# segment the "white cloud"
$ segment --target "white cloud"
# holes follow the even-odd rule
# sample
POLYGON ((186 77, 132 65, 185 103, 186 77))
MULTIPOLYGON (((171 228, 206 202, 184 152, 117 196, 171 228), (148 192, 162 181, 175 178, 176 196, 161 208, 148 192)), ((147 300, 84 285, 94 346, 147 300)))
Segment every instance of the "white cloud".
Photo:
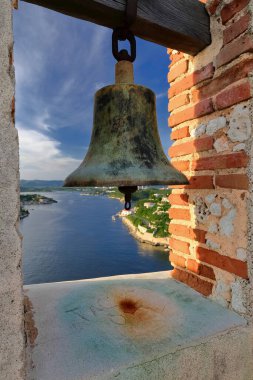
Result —
POLYGON ((43 110, 45 111, 40 114, 35 116, 34 125, 36 125, 40 130, 49 131, 50 129, 50 124, 48 122, 50 116, 47 110, 43 110))
MULTIPOLYGON (((110 46, 110 31, 91 24, 79 21, 45 9, 21 2, 19 12, 14 13, 15 45, 16 97, 16 117, 20 140, 21 179, 63 179, 80 164, 79 160, 70 156, 64 149, 73 150, 75 143, 75 134, 80 137, 80 130, 91 128, 92 122, 94 88, 96 83, 108 80, 107 72, 111 69, 105 64, 107 60, 105 56, 106 44, 110 46), (69 132, 59 133, 61 128, 71 129, 73 136, 68 144, 69 132), (49 137, 54 132, 54 138, 49 137)), ((77 145, 80 150, 80 140, 77 136, 77 145)), ((74 154, 79 155, 78 148, 74 154)))
POLYGON ((80 161, 69 156, 63 154, 60 149, 60 143, 41 132, 24 128, 18 124, 17 126, 19 134, 20 146, 21 178, 24 179, 58 179, 62 180, 75 169, 80 165, 80 161))
POLYGON ((166 91, 167 92, 158 93, 156 96, 157 99, 160 99, 168 96, 168 92, 166 91))

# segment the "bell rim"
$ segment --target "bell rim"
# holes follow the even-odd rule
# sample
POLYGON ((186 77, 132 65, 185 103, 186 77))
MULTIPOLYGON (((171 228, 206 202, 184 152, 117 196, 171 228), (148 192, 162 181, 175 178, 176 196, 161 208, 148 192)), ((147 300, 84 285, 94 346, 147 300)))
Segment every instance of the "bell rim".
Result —
POLYGON ((107 183, 102 183, 99 181, 93 180, 82 182, 83 181, 71 180, 73 181, 66 179, 64 182, 63 187, 108 187, 129 186, 147 186, 168 185, 172 185, 170 186, 179 185, 189 185, 189 181, 181 172, 180 174, 186 178, 177 181, 177 180, 172 181, 170 180, 135 180, 137 181, 129 180, 116 180, 108 181, 111 183, 105 184, 107 183))

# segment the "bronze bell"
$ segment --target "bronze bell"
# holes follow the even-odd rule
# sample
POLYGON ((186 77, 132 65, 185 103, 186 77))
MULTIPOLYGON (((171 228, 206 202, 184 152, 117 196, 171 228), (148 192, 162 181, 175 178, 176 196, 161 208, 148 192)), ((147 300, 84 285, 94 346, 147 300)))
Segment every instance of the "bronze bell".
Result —
POLYGON ((154 92, 143 86, 134 84, 132 63, 128 61, 119 61, 115 67, 116 84, 107 86, 97 91, 95 96, 94 113, 94 122, 90 145, 85 158, 79 167, 65 179, 64 186, 69 187, 94 186, 118 186, 120 191, 126 194, 126 202, 130 202, 132 192, 136 191, 138 185, 165 185, 188 184, 187 178, 171 165, 163 150, 158 132, 156 113, 156 100, 154 92))

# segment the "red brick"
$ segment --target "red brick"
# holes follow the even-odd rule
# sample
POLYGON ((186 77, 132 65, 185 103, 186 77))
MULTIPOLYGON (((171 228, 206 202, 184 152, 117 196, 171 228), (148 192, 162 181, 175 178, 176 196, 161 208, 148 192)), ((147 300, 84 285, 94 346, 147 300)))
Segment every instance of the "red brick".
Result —
POLYGON ((183 257, 178 255, 171 251, 170 250, 169 260, 174 264, 177 266, 184 268, 186 267, 186 259, 183 257))
POLYGON ((210 79, 212 78, 215 70, 213 64, 214 63, 209 63, 209 64, 202 68, 203 69, 198 70, 193 73, 193 79, 194 85, 198 84, 205 80, 210 79))
POLYGON ((206 99, 194 105, 176 113, 173 113, 169 118, 169 124, 172 128, 173 127, 186 121, 187 121, 204 116, 213 112, 214 110, 213 106, 212 99, 206 99))
POLYGON ((237 21, 230 26, 226 29, 224 30, 223 35, 223 44, 225 45, 227 44, 244 32, 248 29, 251 18, 250 14, 246 14, 237 21))
POLYGON ((197 241, 201 243, 205 243, 206 241, 206 231, 201 230, 197 229, 189 229, 190 238, 192 238, 192 239, 197 241))
POLYGON ((172 164, 177 170, 182 171, 189 171, 190 162, 188 161, 174 161, 172 164))
MULTIPOLYGON (((170 223, 169 226, 169 232, 173 235, 189 238, 189 228, 190 227, 179 224, 170 223)), ((188 203, 189 202, 185 203, 188 204, 188 203)))
POLYGON ((249 183, 247 175, 243 174, 231 174, 227 175, 216 175, 215 178, 215 184, 217 187, 233 189, 244 190, 248 190, 249 186, 249 183))
POLYGON ((169 149, 169 153, 172 158, 194 153, 195 152, 199 152, 212 150, 213 146, 213 138, 210 136, 206 137, 205 137, 192 140, 191 141, 175 145, 174 145, 169 149))
POLYGON ((201 263, 199 263, 192 259, 188 259, 187 262, 187 268, 188 270, 197 274, 203 277, 209 278, 209 279, 213 280, 217 279, 215 277, 215 272, 214 274, 213 268, 207 266, 201 263))
POLYGON ((214 95, 218 93, 225 88, 231 84, 236 82, 248 76, 253 70, 253 58, 247 58, 235 65, 231 68, 227 70, 222 74, 218 77, 214 79, 206 86, 204 86, 197 90, 192 90, 192 101, 197 102, 206 98, 214 95))
POLYGON ((176 140, 188 137, 190 136, 189 129, 189 127, 187 126, 185 126, 179 129, 173 129, 170 137, 172 140, 176 140))
POLYGON ((182 52, 172 53, 173 52, 174 52, 173 48, 170 54, 170 61, 171 59, 170 67, 171 67, 182 59, 184 58, 184 54, 182 52))
POLYGON ((248 158, 247 154, 244 152, 237 152, 239 153, 235 153, 223 155, 217 155, 210 157, 199 158, 198 160, 192 162, 192 166, 191 169, 196 171, 201 170, 227 169, 232 168, 237 168, 246 167, 249 159, 248 158))
POLYGON ((186 242, 172 238, 169 239, 169 244, 170 248, 174 249, 175 250, 186 254, 190 254, 190 249, 189 251, 190 244, 187 242, 186 242))
POLYGON ((238 83, 232 87, 225 89, 224 91, 217 95, 214 102, 215 102, 216 109, 221 110, 228 107, 246 100, 250 98, 251 96, 251 91, 250 84, 248 81, 243 83, 238 84, 238 83))
POLYGON ((193 79, 193 74, 191 74, 178 81, 174 84, 172 84, 169 90, 169 97, 172 98, 180 94, 184 91, 191 88, 194 84, 193 79))
POLYGON ((243 35, 235 40, 229 44, 225 45, 221 50, 216 59, 217 67, 219 67, 230 62, 234 59, 240 56, 241 54, 253 51, 253 40, 251 36, 246 34, 247 35, 243 35))
POLYGON ((221 12, 222 23, 224 24, 228 21, 244 8, 248 5, 249 1, 250 0, 235 0, 230 3, 224 6, 224 7, 221 12))
POLYGON ((176 79, 183 74, 185 74, 188 70, 188 65, 189 61, 187 60, 183 61, 180 61, 177 65, 172 67, 169 71, 168 76, 168 80, 169 82, 173 82, 176 79))
POLYGON ((184 283, 197 291, 205 296, 207 296, 211 295, 213 287, 213 284, 210 282, 208 282, 191 273, 189 273, 183 270, 178 270, 180 269, 176 268, 172 271, 172 277, 177 280, 184 283))
POLYGON ((248 279, 248 274, 247 265, 246 263, 236 259, 230 258, 231 257, 221 255, 217 252, 200 247, 196 247, 196 255, 197 259, 201 261, 219 268, 223 270, 234 274, 245 279, 248 279))
POLYGON ((213 145, 213 138, 209 136, 208 137, 198 138, 194 140, 194 152, 199 152, 211 150, 213 145))
POLYGON ((193 240, 195 240, 201 243, 205 243, 206 239, 206 231, 201 230, 197 229, 193 229, 187 226, 178 224, 170 223, 169 228, 169 232, 173 235, 174 235, 186 238, 193 240))
POLYGON ((168 198, 169 202, 173 205, 177 205, 188 206, 188 198, 189 198, 187 194, 170 194, 168 198))
POLYGON ((169 100, 168 108, 169 112, 171 112, 176 109, 183 106, 188 104, 190 103, 190 99, 189 94, 187 94, 183 93, 169 100))
POLYGON ((171 98, 179 94, 195 85, 200 83, 205 80, 210 79, 213 77, 214 69, 213 64, 211 63, 206 66, 199 70, 198 70, 172 85, 169 90, 169 94, 170 98, 171 98))
POLYGON ((190 220, 191 218, 189 209, 182 209, 176 208, 173 208, 169 209, 169 218, 172 219, 186 220, 190 220))
POLYGON ((205 176, 194 176, 188 177, 189 183, 189 185, 174 185, 168 186, 172 189, 214 189, 213 178, 213 176, 203 175, 205 176))
POLYGON ((207 9, 209 13, 209 14, 213 15, 216 11, 216 10, 220 3, 220 0, 213 0, 213 1, 207 8, 207 9))
POLYGON ((213 180, 213 176, 207 175, 200 176, 202 175, 198 176, 194 176, 188 177, 189 183, 189 185, 174 185, 168 186, 172 189, 213 189, 214 187, 213 180))
POLYGON ((184 187, 188 189, 212 189, 214 188, 213 181, 213 177, 211 176, 206 175, 202 176, 193 176, 189 178, 190 185, 185 185, 184 187))

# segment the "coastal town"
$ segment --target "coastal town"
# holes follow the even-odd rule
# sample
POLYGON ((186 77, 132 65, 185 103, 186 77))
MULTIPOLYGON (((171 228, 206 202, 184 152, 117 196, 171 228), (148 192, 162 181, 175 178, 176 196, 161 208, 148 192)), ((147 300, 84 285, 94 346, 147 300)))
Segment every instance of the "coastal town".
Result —
MULTIPOLYGON (((154 246, 164 246, 165 250, 168 251, 169 239, 168 225, 170 221, 168 213, 170 206, 168 199, 168 195, 170 194, 170 190, 166 188, 141 187, 133 196, 133 208, 128 211, 123 209, 111 217, 114 222, 118 218, 120 218, 131 234, 140 242, 150 244, 154 246)), ((70 189, 61 187, 57 187, 57 190, 66 191, 76 191, 80 192, 80 196, 104 196, 118 200, 123 203, 123 194, 119 192, 117 188, 113 187, 93 187, 70 189)), ((30 194, 27 193, 20 196, 20 220, 30 215, 30 211, 24 206, 39 205, 46 205, 58 202, 53 199, 39 194, 30 194)), ((43 187, 37 189, 38 192, 43 191, 43 187)), ((51 191, 50 186, 47 190, 51 191)))
POLYGON ((166 251, 168 250, 169 238, 168 225, 170 221, 168 212, 170 205, 168 198, 170 191, 169 189, 144 189, 139 191, 141 193, 137 196, 141 198, 137 201, 136 201, 133 208, 128 211, 124 209, 112 218, 120 217, 129 230, 129 231, 135 238, 141 242, 157 246, 164 246, 166 251), (148 194, 145 192, 148 191, 148 194))

